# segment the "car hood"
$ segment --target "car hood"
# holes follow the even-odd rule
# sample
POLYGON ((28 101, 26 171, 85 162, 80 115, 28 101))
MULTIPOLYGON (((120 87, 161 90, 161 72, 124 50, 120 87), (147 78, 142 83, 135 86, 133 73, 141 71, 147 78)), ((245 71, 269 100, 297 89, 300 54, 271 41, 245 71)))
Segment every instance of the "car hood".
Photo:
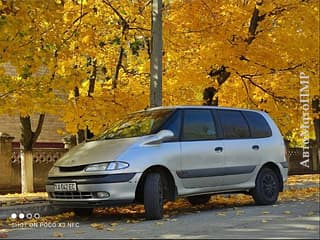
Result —
POLYGON ((55 166, 68 167, 74 166, 85 165, 95 163, 105 162, 115 160, 117 160, 117 157, 132 145, 137 142, 140 137, 135 138, 115 139, 105 140, 101 140, 83 143, 79 145, 74 147, 55 163, 55 166))

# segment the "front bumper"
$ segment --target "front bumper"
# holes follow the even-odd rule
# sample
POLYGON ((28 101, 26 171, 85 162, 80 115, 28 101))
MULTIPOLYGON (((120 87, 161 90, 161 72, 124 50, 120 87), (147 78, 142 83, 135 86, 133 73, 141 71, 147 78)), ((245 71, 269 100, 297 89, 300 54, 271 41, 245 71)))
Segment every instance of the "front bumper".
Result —
POLYGON ((49 202, 55 205, 58 205, 62 207, 82 207, 109 206, 126 204, 134 202, 135 198, 135 193, 138 182, 141 176, 141 173, 127 173, 125 174, 113 174, 98 176, 53 177, 49 177, 46 187, 46 191, 48 192, 49 202), (77 191, 60 191, 58 192, 54 190, 54 183, 76 183, 77 187, 77 191), (97 194, 100 192, 106 192, 108 196, 106 197, 102 197, 97 194))

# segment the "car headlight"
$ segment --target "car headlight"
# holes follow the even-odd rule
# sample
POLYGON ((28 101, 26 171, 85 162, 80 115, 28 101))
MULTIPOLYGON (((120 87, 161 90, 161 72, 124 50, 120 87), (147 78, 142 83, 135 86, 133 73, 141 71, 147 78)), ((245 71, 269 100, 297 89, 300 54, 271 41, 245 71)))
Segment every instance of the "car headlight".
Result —
POLYGON ((129 164, 125 162, 117 161, 113 161, 111 162, 95 164, 90 165, 85 168, 86 173, 87 172, 104 171, 110 171, 124 169, 129 167, 129 164))

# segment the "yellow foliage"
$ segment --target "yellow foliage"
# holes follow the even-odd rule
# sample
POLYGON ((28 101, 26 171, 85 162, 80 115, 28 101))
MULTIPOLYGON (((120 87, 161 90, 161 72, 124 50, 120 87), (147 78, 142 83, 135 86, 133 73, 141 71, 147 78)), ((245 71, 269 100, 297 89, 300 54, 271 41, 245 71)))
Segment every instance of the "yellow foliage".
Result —
MULTIPOLYGON (((194 91, 201 94, 204 88, 211 86, 218 88, 216 79, 207 75, 213 66, 224 65, 231 74, 229 79, 220 87, 218 93, 219 105, 259 109, 269 112, 276 121, 285 135, 290 136, 294 134, 296 139, 300 138, 299 134, 302 113, 299 104, 299 91, 301 87, 299 76, 301 71, 310 77, 309 87, 310 91, 310 101, 319 94, 319 11, 317 1, 301 2, 297 0, 283 1, 265 1, 260 5, 256 5, 256 1, 247 1, 243 4, 238 1, 173 1, 168 17, 165 21, 164 44, 168 55, 165 61, 164 92, 166 104, 200 104, 199 98, 194 91), (257 22, 257 27, 252 42, 248 43, 249 33, 249 26, 254 8, 258 9, 261 20, 257 22), (174 80, 174 87, 170 84, 174 80)), ((314 136, 311 130, 311 138, 314 136)))
MULTIPOLYGON (((134 1, 128 0, 120 1, 98 0, 82 1, 60 1, 14 1, 12 7, 1 1, 0 10, 7 9, 1 12, 0 25, 1 36, 0 47, 0 114, 4 113, 28 115, 39 112, 57 113, 65 123, 67 132, 74 133, 88 126, 91 131, 98 133, 118 118, 129 112, 147 107, 149 103, 150 37, 150 0, 134 1), (115 77, 121 48, 123 53, 117 79, 115 77), (95 79, 94 92, 88 93, 91 78, 95 79), (79 88, 80 96, 74 96, 75 87, 79 88)), ((319 14, 318 1, 314 0, 302 2, 298 0, 288 0, 264 1, 260 6, 254 1, 201 0, 187 1, 164 1, 163 20, 163 105, 186 104, 202 105, 202 93, 204 88, 212 86, 218 90, 219 105, 267 110, 278 124, 285 135, 296 139, 300 139, 301 107, 299 103, 299 91, 301 87, 299 76, 301 71, 310 77, 310 100, 319 93, 319 14), (220 66, 225 66, 230 76, 221 86, 215 77, 209 77, 209 71, 220 66), (259 11, 259 19, 254 33, 248 33, 254 8, 259 11)))

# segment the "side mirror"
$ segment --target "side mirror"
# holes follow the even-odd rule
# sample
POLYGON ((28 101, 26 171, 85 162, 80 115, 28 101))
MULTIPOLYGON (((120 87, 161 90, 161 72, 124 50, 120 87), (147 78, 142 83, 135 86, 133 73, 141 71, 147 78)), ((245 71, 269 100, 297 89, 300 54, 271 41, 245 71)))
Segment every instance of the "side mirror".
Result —
POLYGON ((170 130, 162 130, 160 131, 145 142, 144 143, 144 144, 149 145, 153 145, 162 143, 162 142, 171 138, 174 137, 174 133, 170 130))

